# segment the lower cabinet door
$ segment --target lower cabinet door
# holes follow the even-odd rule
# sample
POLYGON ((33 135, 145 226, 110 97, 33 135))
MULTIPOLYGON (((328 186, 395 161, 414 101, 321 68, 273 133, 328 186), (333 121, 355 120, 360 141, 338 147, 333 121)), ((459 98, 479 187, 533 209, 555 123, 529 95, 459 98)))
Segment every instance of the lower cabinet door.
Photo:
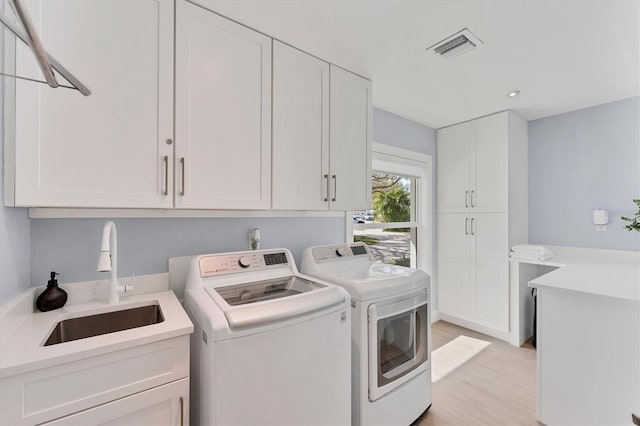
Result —
POLYGON ((438 222, 438 307, 440 312, 444 314, 467 320, 471 319, 470 275, 471 271, 470 246, 470 217, 465 213, 447 213, 439 215, 438 222))
POLYGON ((145 426, 151 425, 158 426, 183 426, 189 424, 189 379, 185 378, 180 380, 129 396, 46 423, 44 425, 111 425, 126 426, 130 425, 145 426))
POLYGON ((471 288, 471 294, 474 305, 473 313, 476 323, 504 332, 509 331, 509 266, 508 262, 509 244, 508 230, 509 222, 508 213, 474 213, 470 227, 472 235, 472 257, 475 257, 475 265, 472 271, 474 285, 471 288))

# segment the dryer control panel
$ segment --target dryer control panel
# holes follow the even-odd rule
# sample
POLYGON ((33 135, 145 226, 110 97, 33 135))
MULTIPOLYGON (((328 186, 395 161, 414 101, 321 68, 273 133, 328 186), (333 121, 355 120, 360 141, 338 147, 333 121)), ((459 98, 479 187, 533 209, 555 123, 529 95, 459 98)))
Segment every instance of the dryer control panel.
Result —
POLYGON ((315 262, 318 263, 337 260, 354 258, 359 256, 370 257, 369 249, 365 243, 356 243, 352 244, 346 244, 331 246, 314 247, 312 250, 312 254, 315 262))
POLYGON ((250 272, 280 267, 288 267, 290 263, 289 257, 285 251, 279 250, 273 251, 264 251, 244 252, 216 255, 208 255, 201 258, 199 263, 200 269, 200 276, 203 278, 214 276, 244 272, 250 272))

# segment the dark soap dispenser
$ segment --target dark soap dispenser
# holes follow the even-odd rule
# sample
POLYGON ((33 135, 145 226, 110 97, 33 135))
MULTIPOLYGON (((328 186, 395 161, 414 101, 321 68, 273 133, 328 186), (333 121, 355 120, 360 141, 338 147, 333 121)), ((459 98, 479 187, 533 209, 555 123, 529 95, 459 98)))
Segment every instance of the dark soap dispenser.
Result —
POLYGON ((55 277, 58 273, 52 271, 50 280, 48 281, 47 288, 38 297, 36 301, 36 307, 43 312, 58 309, 64 306, 67 300, 67 295, 66 291, 58 287, 58 283, 55 277))

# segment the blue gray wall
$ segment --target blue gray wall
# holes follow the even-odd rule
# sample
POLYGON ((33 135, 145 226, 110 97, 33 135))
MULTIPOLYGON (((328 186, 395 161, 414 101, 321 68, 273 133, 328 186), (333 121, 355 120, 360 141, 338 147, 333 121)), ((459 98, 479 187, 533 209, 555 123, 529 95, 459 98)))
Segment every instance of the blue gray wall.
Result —
MULTIPOLYGON (((158 273, 167 271, 167 258, 172 257, 217 252, 244 250, 248 249, 248 231, 255 226, 261 229, 261 248, 285 247, 290 249, 299 265, 302 250, 311 245, 340 243, 345 241, 345 218, 327 217, 305 218, 205 218, 120 219, 115 220, 118 232, 118 265, 119 275, 158 273)), ((34 285, 45 283, 51 269, 61 273, 61 283, 96 279, 106 276, 95 271, 103 224, 107 219, 31 219, 31 278, 34 285)), ((433 155, 435 151, 435 130, 374 108, 374 141, 433 155)))
POLYGON ((637 210, 631 200, 640 197, 640 98, 636 97, 529 122, 529 242, 566 246, 629 250, 640 250, 640 233, 624 231, 620 215, 631 216, 637 210), (610 221, 607 232, 596 232, 592 220, 593 209, 609 209, 610 221))
MULTIPOLYGON (((339 243, 345 240, 343 217, 308 218, 178 218, 115 219, 118 236, 118 274, 122 276, 167 272, 167 258, 172 257, 221 252, 248 250, 248 236, 250 228, 257 227, 261 229, 261 248, 290 248, 299 266, 301 252, 306 246, 339 243)), ((49 271, 55 270, 60 273, 61 282, 71 282, 105 278, 108 274, 96 272, 97 258, 101 242, 103 225, 107 219, 31 219, 31 277, 34 285, 46 283, 49 271)))
MULTIPOLYGON (((634 214, 631 199, 640 196, 640 163, 639 98, 617 102, 529 122, 529 225, 531 242, 572 246, 640 250, 640 234, 624 231, 619 216, 634 214), (610 209, 612 219, 607 232, 595 232, 590 213, 596 208, 610 209)), ((116 219, 119 233, 119 268, 122 275, 162 272, 167 271, 167 258, 198 253, 246 249, 247 233, 252 226, 261 228, 264 248, 288 246, 298 260, 302 249, 308 245, 344 242, 344 219, 335 217, 315 218, 301 218, 158 219, 116 219)), ((0 208, 0 270, 2 274, 0 289, 0 303, 4 303, 31 284, 44 284, 50 270, 61 272, 63 282, 94 279, 103 276, 95 271, 96 255, 100 242, 103 219, 28 219, 26 209, 0 208)), ((374 141, 432 155, 435 163, 436 143, 435 130, 378 109, 374 109, 374 141)))
POLYGON ((432 156, 432 173, 431 192, 432 196, 431 205, 432 229, 433 229, 432 242, 432 276, 436 278, 437 234, 437 196, 436 143, 436 130, 432 128, 396 115, 380 109, 374 108, 373 113, 373 141, 379 143, 396 147, 432 156))
MULTIPOLYGON (((12 208, 4 207, 4 178, 3 161, 0 161, 0 194, 2 198, 0 202, 0 304, 11 299, 30 286, 29 272, 30 252, 30 227, 27 210, 22 208, 12 208)), ((4 159, 4 147, 3 138, 4 122, 2 121, 0 127, 0 151, 4 159)), ((0 85, 0 99, 4 99, 3 85, 0 85)), ((0 101, 0 117, 3 117, 3 103, 0 101)), ((0 46, 4 41, 0 35, 0 46)), ((0 53, 0 62, 2 55, 0 53)))
POLYGON ((433 156, 435 167, 436 143, 436 130, 418 123, 377 108, 373 108, 373 141, 379 143, 389 145, 408 150, 433 156))
MULTIPOLYGON (((247 249, 248 230, 254 226, 261 228, 262 248, 288 247, 299 262, 302 249, 310 245, 339 243, 345 240, 344 219, 339 217, 304 217, 300 218, 273 218, 115 219, 118 230, 118 263, 120 275, 166 272, 168 257, 247 249)), ((103 278, 95 269, 104 219, 28 219, 26 209, 1 208, 0 213, 0 225, 4 231, 0 243, 0 258, 2 262, 3 282, 0 286, 0 304, 4 303, 30 285, 41 285, 45 283, 51 270, 61 273, 61 282, 82 281, 103 278)), ((435 155, 435 130, 383 111, 374 109, 374 141, 431 155, 435 155)))
POLYGON ((0 304, 4 301, 9 300, 30 286, 29 271, 30 247, 30 234, 29 221, 26 209, 7 208, 2 206, 0 209, 0 304))
MULTIPOLYGON (((304 217, 300 218, 278 218, 144 219, 115 219, 118 230, 118 271, 120 275, 157 273, 167 271, 167 259, 171 257, 216 252, 247 250, 249 228, 258 227, 261 231, 261 248, 288 247, 299 262, 303 248, 311 245, 339 243, 345 241, 345 223, 342 217, 304 217)), ((44 283, 52 270, 60 272, 62 282, 85 281, 99 278, 105 275, 95 271, 97 255, 102 234, 103 219, 31 219, 31 279, 34 285, 44 283)), ((426 153, 435 153, 435 130, 379 110, 374 110, 374 141, 426 153)))

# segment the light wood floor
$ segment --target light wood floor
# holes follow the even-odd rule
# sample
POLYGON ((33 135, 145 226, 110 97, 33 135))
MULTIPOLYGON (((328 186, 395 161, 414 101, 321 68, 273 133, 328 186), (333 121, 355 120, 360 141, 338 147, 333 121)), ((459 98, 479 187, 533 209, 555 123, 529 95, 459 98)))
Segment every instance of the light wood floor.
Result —
POLYGON ((492 342, 492 344, 467 362, 433 385, 433 400, 432 407, 414 422, 412 426, 451 425, 538 425, 535 417, 536 371, 536 353, 530 343, 518 348, 497 339, 442 321, 432 324, 432 345, 434 350, 461 335, 473 337, 492 342))

